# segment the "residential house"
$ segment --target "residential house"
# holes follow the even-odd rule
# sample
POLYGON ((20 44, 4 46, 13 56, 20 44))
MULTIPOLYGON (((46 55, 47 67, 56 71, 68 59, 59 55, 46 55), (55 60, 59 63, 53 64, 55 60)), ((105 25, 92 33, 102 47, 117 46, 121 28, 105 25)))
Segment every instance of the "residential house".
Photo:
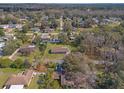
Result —
POLYGON ((33 52, 34 52, 35 48, 35 46, 34 45, 31 45, 27 46, 20 48, 18 52, 22 54, 23 55, 27 55, 33 52))
POLYGON ((49 33, 54 31, 55 30, 51 28, 48 28, 44 29, 45 34, 46 33, 49 33))
POLYGON ((33 70, 26 70, 25 72, 21 73, 17 74, 19 75, 14 75, 10 76, 5 84, 5 87, 3 88, 7 89, 20 88, 21 89, 25 87, 25 86, 29 86, 30 83, 33 77, 33 72, 34 74, 33 70))
POLYGON ((0 25, 0 28, 7 29, 11 28, 15 28, 19 29, 23 27, 23 25, 21 24, 3 24, 5 25, 0 25))
POLYGON ((9 27, 9 25, 0 25, 0 29, 1 28, 5 29, 9 27))
POLYGON ((46 28, 41 30, 41 32, 45 33, 49 33, 54 31, 54 29, 47 27, 46 28))
POLYGON ((53 43, 61 43, 63 41, 59 39, 52 39, 48 42, 53 43))
POLYGON ((52 54, 65 54, 69 53, 69 49, 65 47, 54 47, 56 48, 52 48, 49 52, 52 54))
POLYGON ((35 28, 31 28, 31 31, 36 32, 40 32, 40 29, 37 27, 33 27, 35 28))
POLYGON ((46 42, 50 40, 51 36, 50 38, 50 34, 46 33, 43 33, 41 36, 41 38, 42 42, 46 42))

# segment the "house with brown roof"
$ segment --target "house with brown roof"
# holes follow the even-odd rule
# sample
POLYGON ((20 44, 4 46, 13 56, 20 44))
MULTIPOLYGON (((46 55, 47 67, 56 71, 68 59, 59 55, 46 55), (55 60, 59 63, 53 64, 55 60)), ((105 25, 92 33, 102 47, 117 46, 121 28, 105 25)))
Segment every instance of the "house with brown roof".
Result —
POLYGON ((29 86, 30 83, 33 77, 33 72, 34 74, 33 70, 26 70, 25 72, 21 73, 20 73, 17 75, 12 75, 12 76, 8 78, 7 82, 5 83, 5 87, 3 88, 7 89, 11 89, 11 87, 14 87, 12 86, 17 87, 22 86, 19 88, 24 88, 25 86, 29 86))
POLYGON ((65 47, 54 47, 56 48, 52 48, 49 52, 52 54, 65 54, 69 53, 69 49, 65 47))
POLYGON ((28 55, 33 52, 34 52, 35 48, 35 46, 34 45, 31 45, 27 46, 20 48, 18 52, 22 54, 23 55, 28 55))

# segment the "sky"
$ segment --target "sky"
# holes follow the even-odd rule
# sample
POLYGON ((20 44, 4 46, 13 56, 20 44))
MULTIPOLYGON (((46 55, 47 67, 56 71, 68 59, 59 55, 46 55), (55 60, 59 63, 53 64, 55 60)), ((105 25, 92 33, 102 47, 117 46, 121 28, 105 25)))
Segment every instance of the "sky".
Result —
POLYGON ((0 3, 124 3, 124 0, 0 0, 0 3))

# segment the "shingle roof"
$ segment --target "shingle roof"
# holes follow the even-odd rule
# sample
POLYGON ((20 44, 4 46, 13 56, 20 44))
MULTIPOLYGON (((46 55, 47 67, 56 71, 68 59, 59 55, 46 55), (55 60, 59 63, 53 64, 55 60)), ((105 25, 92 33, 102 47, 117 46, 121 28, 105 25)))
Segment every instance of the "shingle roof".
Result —
POLYGON ((51 51, 51 53, 64 53, 68 52, 68 49, 63 47, 55 47, 57 48, 52 48, 51 51))
POLYGON ((33 70, 28 70, 23 73, 24 74, 18 75, 12 75, 7 81, 5 85, 28 85, 29 82, 32 77, 33 73, 33 70))
POLYGON ((25 76, 20 76, 14 75, 10 77, 7 81, 5 85, 26 85, 27 84, 27 80, 26 80, 25 76))

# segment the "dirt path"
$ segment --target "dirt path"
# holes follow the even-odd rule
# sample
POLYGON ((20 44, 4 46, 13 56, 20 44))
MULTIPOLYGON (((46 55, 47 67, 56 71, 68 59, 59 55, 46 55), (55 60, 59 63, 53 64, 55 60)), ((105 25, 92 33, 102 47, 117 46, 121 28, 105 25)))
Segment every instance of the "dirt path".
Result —
POLYGON ((19 48, 14 51, 16 52, 11 53, 13 54, 9 56, 9 59, 14 61, 16 59, 16 55, 20 48, 19 48))

